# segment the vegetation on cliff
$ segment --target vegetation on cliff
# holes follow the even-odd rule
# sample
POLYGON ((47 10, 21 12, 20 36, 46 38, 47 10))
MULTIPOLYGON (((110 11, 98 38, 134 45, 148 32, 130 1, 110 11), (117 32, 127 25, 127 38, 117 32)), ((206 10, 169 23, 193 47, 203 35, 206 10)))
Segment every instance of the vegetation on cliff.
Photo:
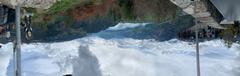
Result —
MULTIPOLYGON (((36 15, 34 16, 38 16, 36 18, 44 20, 46 18, 45 22, 57 21, 55 19, 59 16, 79 17, 80 14, 81 16, 82 17, 72 20, 85 20, 103 16, 110 17, 115 17, 114 19, 122 21, 128 21, 126 22, 133 21, 144 21, 159 22, 174 18, 175 18, 179 11, 179 9, 173 4, 170 1, 166 0, 61 0, 52 5, 49 9, 42 11, 36 15), (88 17, 83 17, 83 16, 87 16, 88 17)), ((41 20, 39 21, 42 22, 41 20)))
POLYGON ((179 8, 167 0, 61 0, 52 5, 49 9, 45 10, 34 9, 32 8, 27 8, 27 11, 34 12, 33 23, 35 29, 35 33, 39 34, 38 35, 36 38, 46 37, 47 39, 51 38, 55 39, 56 38, 62 38, 58 36, 73 35, 84 36, 88 33, 99 32, 99 31, 107 28, 114 25, 119 22, 155 22, 157 23, 175 18, 179 12, 179 8))

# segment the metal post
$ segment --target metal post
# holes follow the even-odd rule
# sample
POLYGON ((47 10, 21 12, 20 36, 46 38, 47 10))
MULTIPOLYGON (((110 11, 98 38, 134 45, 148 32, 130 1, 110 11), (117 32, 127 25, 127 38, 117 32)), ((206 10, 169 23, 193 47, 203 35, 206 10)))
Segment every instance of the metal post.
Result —
MULTIPOLYGON (((197 28, 195 30, 195 36, 196 42, 195 40, 196 44, 196 64, 197 72, 197 76, 201 76, 200 63, 199 50, 199 42, 198 35, 198 31, 200 27, 199 28, 200 25, 198 23, 198 18, 195 18, 195 26, 197 26, 197 28)), ((195 3, 195 8, 194 11, 196 15, 197 13, 197 2, 201 0, 196 0, 195 3)))
POLYGON ((21 76, 21 31, 20 27, 21 29, 20 22, 20 7, 19 3, 16 7, 16 74, 15 72, 16 75, 14 76, 21 76))
POLYGON ((200 62, 199 49, 199 43, 198 34, 198 30, 195 31, 196 39, 196 60, 197 72, 197 76, 201 76, 200 67, 200 62))

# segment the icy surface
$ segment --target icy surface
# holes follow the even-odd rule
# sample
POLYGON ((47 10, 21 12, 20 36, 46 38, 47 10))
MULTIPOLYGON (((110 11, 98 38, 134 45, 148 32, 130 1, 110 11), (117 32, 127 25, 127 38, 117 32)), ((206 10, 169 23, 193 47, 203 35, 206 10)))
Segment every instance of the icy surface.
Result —
MULTIPOLYGON (((60 76, 71 73, 76 76, 196 76, 195 49, 195 45, 192 43, 181 41, 176 39, 172 39, 168 41, 159 42, 151 39, 139 40, 125 37, 119 38, 113 38, 109 39, 98 37, 99 33, 105 33, 109 31, 105 31, 90 35, 90 36, 70 41, 54 43, 42 43, 22 44, 22 58, 23 76, 60 76)), ((227 48, 222 40, 213 40, 200 43, 201 64, 202 72, 202 76, 239 76, 240 68, 238 58, 239 45, 234 44, 232 48, 227 48)), ((0 50, 0 76, 13 76, 13 65, 11 60, 12 56, 12 43, 2 45, 4 46, 0 50)), ((128 23, 109 28, 116 30, 130 29, 134 29, 138 24, 134 24, 134 27, 129 28, 124 26, 132 25, 128 23)), ((144 26, 140 23, 139 26, 144 26)))

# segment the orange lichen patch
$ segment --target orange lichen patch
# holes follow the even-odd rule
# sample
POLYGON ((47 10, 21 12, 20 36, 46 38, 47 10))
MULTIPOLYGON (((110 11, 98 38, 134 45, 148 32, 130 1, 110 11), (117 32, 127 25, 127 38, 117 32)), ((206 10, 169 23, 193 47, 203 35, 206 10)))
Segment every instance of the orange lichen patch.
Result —
POLYGON ((102 16, 107 14, 108 10, 111 8, 113 8, 115 1, 116 0, 104 0, 100 3, 96 4, 92 3, 94 4, 88 4, 81 6, 79 6, 75 8, 72 10, 71 9, 71 13, 74 19, 76 19, 78 21, 84 20, 88 19, 93 18, 98 15, 98 16, 102 16))

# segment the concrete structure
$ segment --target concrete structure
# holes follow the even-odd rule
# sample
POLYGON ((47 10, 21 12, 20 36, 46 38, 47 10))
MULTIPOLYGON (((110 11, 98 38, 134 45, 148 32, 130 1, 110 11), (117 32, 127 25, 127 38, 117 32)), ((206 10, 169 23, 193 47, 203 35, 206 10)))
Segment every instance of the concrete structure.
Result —
POLYGON ((199 43, 198 34, 199 29, 209 28, 207 27, 210 26, 214 28, 221 29, 227 29, 220 25, 220 23, 223 19, 223 17, 221 13, 218 10, 212 3, 211 1, 207 0, 171 0, 171 2, 172 2, 178 6, 183 9, 183 11, 191 15, 195 18, 195 26, 191 27, 190 30, 194 30, 195 31, 195 35, 196 51, 196 62, 197 76, 201 76, 200 62, 199 47, 199 43))
POLYGON ((198 0, 200 1, 194 0, 169 0, 172 2, 181 8, 182 8, 182 10, 188 14, 192 15, 193 17, 198 19, 198 23, 200 24, 197 25, 192 27, 191 29, 193 30, 199 28, 197 29, 202 28, 207 28, 205 27, 210 26, 214 28, 223 29, 227 29, 225 28, 221 26, 220 27, 220 22, 224 19, 222 15, 218 10, 212 3, 210 0, 198 0), (196 2, 196 6, 195 4, 196 2))

